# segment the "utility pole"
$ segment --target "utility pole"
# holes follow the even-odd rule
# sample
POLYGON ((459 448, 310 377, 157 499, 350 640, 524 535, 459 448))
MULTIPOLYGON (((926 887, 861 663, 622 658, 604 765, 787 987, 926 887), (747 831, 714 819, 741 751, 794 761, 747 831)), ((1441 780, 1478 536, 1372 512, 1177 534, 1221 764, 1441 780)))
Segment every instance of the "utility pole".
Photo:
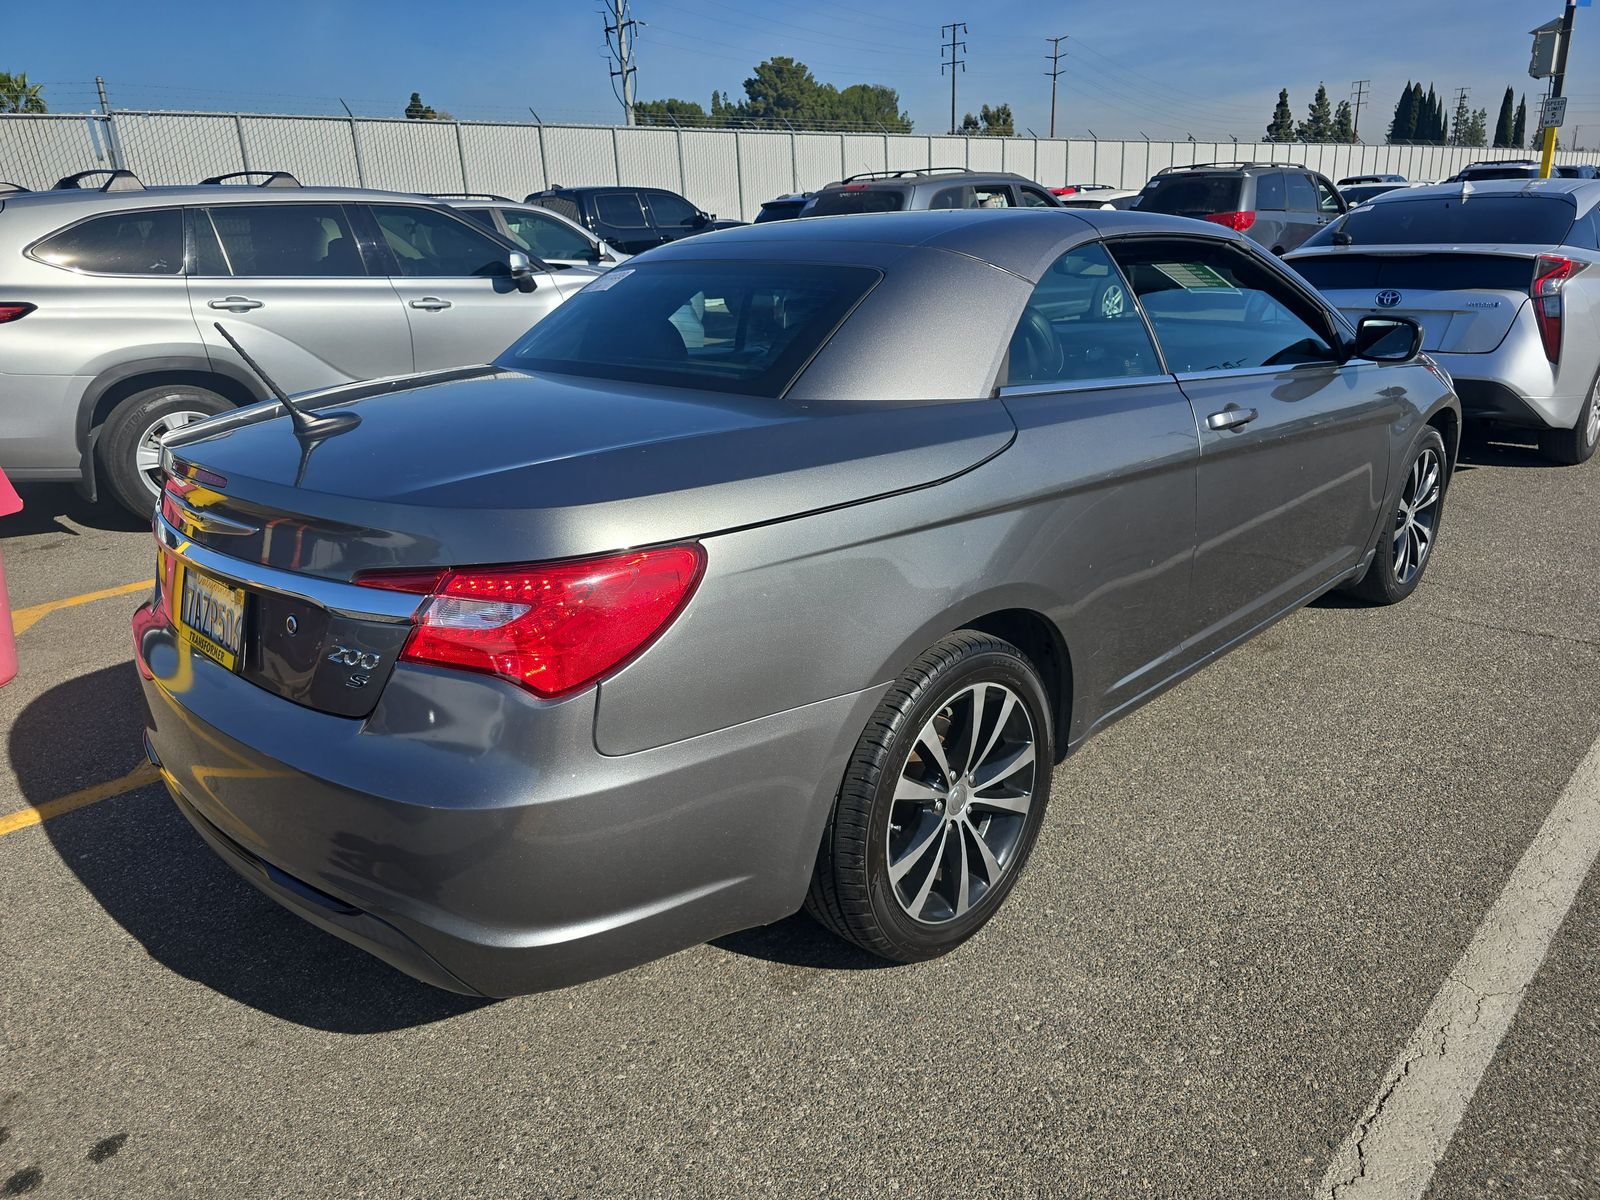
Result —
MULTIPOLYGON (((1550 99, 1562 97, 1577 0, 1566 0, 1560 31, 1554 74, 1551 82, 1550 99)), ((1540 178, 1547 179, 1551 177, 1558 130, 1556 125, 1548 125, 1543 130, 1543 142, 1541 158, 1540 178)))
POLYGON ((958 65, 964 72, 965 60, 956 56, 966 50, 966 42, 957 40, 958 31, 962 34, 967 33, 967 25, 963 23, 953 23, 941 27, 941 38, 948 36, 950 42, 941 44, 941 76, 948 67, 950 72, 951 82, 951 135, 957 133, 956 69, 958 65), (945 59, 945 51, 949 51, 949 61, 945 59))
POLYGON ((115 121, 110 110, 105 83, 102 76, 96 75, 95 81, 101 112, 104 118, 108 147, 113 168, 120 169, 124 168, 125 164, 115 126, 115 121))
POLYGON ((1456 103, 1452 119, 1452 126, 1450 144, 1458 146, 1463 144, 1462 139, 1461 120, 1464 114, 1470 118, 1470 114, 1467 108, 1467 101, 1470 95, 1471 87, 1459 87, 1455 89, 1456 103))
POLYGON ((1053 139, 1056 135, 1056 112, 1057 78, 1061 72, 1059 65, 1059 61, 1062 56, 1059 44, 1069 39, 1066 34, 1058 37, 1050 37, 1046 39, 1052 42, 1052 51, 1048 56, 1052 64, 1052 69, 1047 73, 1052 80, 1049 136, 1053 139))
POLYGON ((1361 109, 1369 89, 1370 80, 1359 80, 1353 82, 1353 103, 1354 107, 1353 128, 1353 134, 1355 141, 1359 142, 1359 125, 1361 109))
POLYGON ((632 40, 638 23, 631 18, 628 0, 611 0, 605 32, 607 48, 617 64, 610 72, 611 79, 621 78, 621 93, 617 96, 624 109, 625 125, 635 125, 635 73, 632 40))

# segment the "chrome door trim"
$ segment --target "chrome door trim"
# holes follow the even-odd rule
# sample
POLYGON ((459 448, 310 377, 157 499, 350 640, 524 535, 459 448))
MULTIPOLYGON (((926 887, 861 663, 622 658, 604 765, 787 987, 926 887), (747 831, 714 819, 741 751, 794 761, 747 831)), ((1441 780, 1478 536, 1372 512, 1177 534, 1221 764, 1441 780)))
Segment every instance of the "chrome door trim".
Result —
POLYGON ((1011 385, 997 389, 998 397, 1038 395, 1109 390, 1172 383, 1175 377, 1169 374, 1123 376, 1084 380, 1070 380, 1011 385))

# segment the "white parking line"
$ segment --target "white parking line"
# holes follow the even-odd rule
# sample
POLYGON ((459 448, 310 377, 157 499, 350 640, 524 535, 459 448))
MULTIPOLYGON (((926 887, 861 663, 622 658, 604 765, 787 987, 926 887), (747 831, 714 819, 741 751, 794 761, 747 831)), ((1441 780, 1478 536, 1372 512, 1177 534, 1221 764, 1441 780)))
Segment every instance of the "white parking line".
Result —
POLYGON ((1471 1100, 1600 850, 1600 741, 1596 739, 1407 1044, 1390 1065, 1371 1104, 1339 1149, 1316 1194, 1329 1200, 1393 1200, 1422 1197, 1471 1100))

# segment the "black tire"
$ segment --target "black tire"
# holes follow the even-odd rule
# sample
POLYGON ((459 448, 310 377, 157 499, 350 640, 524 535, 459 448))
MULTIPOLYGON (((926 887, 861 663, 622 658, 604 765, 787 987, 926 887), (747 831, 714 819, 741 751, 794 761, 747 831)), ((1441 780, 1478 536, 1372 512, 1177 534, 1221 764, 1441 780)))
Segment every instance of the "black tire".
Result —
POLYGON ((1600 428, 1594 416, 1600 408, 1600 373, 1598 373, 1578 414, 1574 427, 1568 430, 1545 430, 1540 433, 1540 450, 1546 457, 1558 465, 1578 465, 1590 460, 1600 442, 1600 428))
MULTIPOLYGON (((852 756, 823 837, 806 906, 814 918, 838 936, 886 959, 902 962, 922 961, 948 952, 976 933, 999 909, 1024 867, 1043 819, 1055 757, 1050 702, 1037 670, 1013 644, 987 634, 965 629, 946 637, 922 654, 891 688, 868 724, 852 756), (989 715, 996 755, 1023 753, 1002 748, 1023 744, 1001 733, 1022 728, 1018 713, 1025 711, 1034 754, 1026 787, 1031 799, 1025 814, 996 813, 979 793, 998 790, 999 784, 962 787, 971 780, 959 778, 931 822, 945 821, 957 840, 935 846, 922 879, 944 881, 954 865, 962 882, 944 885, 976 898, 963 913, 952 903, 951 914, 931 923, 913 919, 891 878, 889 858, 894 815, 904 815, 907 802, 894 799, 903 771, 922 770, 912 762, 933 763, 918 743, 923 730, 943 719, 957 743, 977 745, 970 718, 958 726, 949 723, 949 713, 971 695, 966 712, 977 711, 979 736, 989 715), (997 854, 984 842, 1000 869, 997 878, 976 879, 977 872, 989 873, 972 838, 989 835, 1008 843, 997 854), (968 824, 961 824, 962 813, 978 815, 968 824), (981 822, 992 834, 975 832, 981 822)), ((966 755, 987 765, 986 749, 966 755)), ((955 770, 958 778, 973 765, 969 762, 955 770)))
POLYGON ((130 395, 119 403, 107 418, 97 449, 102 477, 111 496, 136 516, 149 517, 156 503, 159 490, 139 464, 141 445, 161 423, 186 413, 209 416, 230 410, 234 404, 218 393, 195 385, 185 383, 152 387, 130 395))
POLYGON ((1416 589, 1434 555, 1449 483, 1449 462, 1442 437, 1436 429, 1428 427, 1416 439, 1406 459, 1396 497, 1389 507, 1380 530, 1376 553, 1364 576, 1345 590, 1373 605, 1391 605, 1406 600, 1416 589), (1415 554, 1416 543, 1406 535, 1406 511, 1415 473, 1424 456, 1430 456, 1438 471, 1437 494, 1431 506, 1431 526, 1426 547, 1412 570, 1405 570, 1408 556, 1415 554))

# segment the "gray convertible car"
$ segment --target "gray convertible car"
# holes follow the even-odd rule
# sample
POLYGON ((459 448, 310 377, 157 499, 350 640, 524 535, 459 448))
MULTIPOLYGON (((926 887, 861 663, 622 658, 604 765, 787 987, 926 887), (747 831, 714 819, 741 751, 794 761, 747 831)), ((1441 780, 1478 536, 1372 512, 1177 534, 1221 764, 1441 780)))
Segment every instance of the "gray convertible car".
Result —
POLYGON ((1055 764, 1093 733, 1319 594, 1342 586, 1377 604, 1406 598, 1432 558, 1460 425, 1459 404, 1406 318, 1345 319, 1250 241, 1214 225, 1138 213, 977 210, 828 218, 748 227, 674 243, 609 271, 492 363, 225 413, 167 441, 155 591, 133 623, 148 710, 147 748, 182 811, 214 850, 273 899, 427 982, 495 997, 570 984, 806 908, 839 935, 894 961, 920 960, 951 950, 991 919, 1018 878, 1041 827, 1055 764))

